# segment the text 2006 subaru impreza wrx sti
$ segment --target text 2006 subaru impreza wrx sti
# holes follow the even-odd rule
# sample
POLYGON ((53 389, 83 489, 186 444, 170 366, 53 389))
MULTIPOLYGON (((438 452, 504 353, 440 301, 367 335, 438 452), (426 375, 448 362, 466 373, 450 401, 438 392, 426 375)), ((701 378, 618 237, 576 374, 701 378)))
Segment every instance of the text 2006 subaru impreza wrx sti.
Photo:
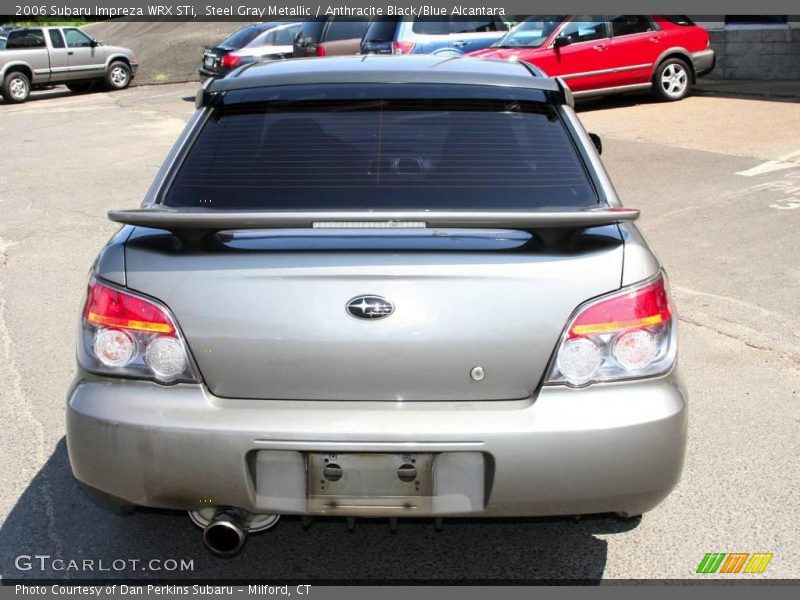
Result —
POLYGON ((91 490, 128 504, 190 511, 213 552, 237 552, 247 533, 271 527, 281 514, 360 517, 535 516, 609 512, 637 516, 662 501, 680 478, 686 442, 686 400, 676 377, 676 318, 661 267, 633 223, 639 211, 622 207, 592 142, 571 108, 569 89, 524 64, 455 57, 370 57, 277 61, 243 68, 223 80, 210 82, 198 93, 198 109, 177 142, 139 209, 112 211, 109 218, 124 225, 100 253, 90 278, 78 349, 79 372, 69 396, 68 447, 75 476, 91 490))

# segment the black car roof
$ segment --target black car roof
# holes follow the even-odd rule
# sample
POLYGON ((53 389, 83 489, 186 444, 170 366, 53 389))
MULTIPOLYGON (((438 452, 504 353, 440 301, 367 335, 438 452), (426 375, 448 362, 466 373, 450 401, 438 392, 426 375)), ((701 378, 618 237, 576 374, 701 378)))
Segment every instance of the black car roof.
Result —
POLYGON ((453 84, 529 88, 561 93, 561 88, 556 80, 545 77, 543 73, 533 66, 518 62, 465 57, 438 57, 429 55, 397 56, 364 55, 360 56, 321 58, 305 58, 257 63, 243 67, 222 79, 211 81, 206 89, 209 94, 220 92, 270 86, 283 86, 308 84, 367 83, 390 84, 422 83, 431 84, 453 84))

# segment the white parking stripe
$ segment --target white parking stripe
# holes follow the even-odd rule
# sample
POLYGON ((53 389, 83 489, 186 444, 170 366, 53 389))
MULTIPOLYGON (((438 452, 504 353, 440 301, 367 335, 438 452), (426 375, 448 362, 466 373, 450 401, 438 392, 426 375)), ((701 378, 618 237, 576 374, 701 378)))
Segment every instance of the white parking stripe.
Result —
POLYGON ((760 165, 744 171, 738 172, 736 174, 749 177, 768 173, 785 169, 797 167, 800 163, 800 161, 789 162, 796 158, 800 158, 800 151, 796 151, 782 156, 775 160, 768 161, 760 165))

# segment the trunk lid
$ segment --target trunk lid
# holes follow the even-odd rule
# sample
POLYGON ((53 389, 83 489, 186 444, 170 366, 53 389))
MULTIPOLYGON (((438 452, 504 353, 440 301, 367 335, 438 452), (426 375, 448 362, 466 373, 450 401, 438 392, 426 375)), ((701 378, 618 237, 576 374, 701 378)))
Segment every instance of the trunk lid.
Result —
POLYGON ((212 250, 175 252, 172 235, 138 226, 126 247, 127 286, 160 299, 172 310, 210 391, 217 396, 254 399, 415 401, 494 400, 528 398, 539 385, 563 329, 573 310, 587 299, 620 288, 623 248, 616 225, 588 229, 567 248, 528 248, 516 232, 429 233, 420 238, 405 232, 346 234, 295 231, 232 235, 212 250), (393 304, 394 312, 385 318, 368 321, 347 313, 348 302, 360 296, 381 296, 393 304), (482 367, 486 377, 476 382, 469 374, 474 367, 482 367))

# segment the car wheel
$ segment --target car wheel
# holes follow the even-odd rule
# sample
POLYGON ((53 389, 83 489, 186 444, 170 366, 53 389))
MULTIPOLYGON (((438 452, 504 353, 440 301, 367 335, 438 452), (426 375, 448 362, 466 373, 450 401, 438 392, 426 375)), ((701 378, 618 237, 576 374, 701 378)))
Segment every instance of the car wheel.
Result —
POLYGON ((111 90, 119 90, 127 88, 131 79, 131 69, 126 63, 119 61, 111 64, 108 69, 105 78, 107 88, 111 90))
POLYGON ((94 86, 94 82, 79 82, 75 83, 70 83, 65 86, 71 91, 77 94, 85 93, 91 90, 94 86))
POLYGON ((3 97, 9 102, 16 103, 23 103, 28 99, 31 88, 30 80, 24 73, 18 72, 12 72, 6 76, 3 81, 2 90, 3 97))
POLYGON ((653 83, 653 90, 656 97, 661 100, 670 101, 679 100, 687 96, 691 85, 691 72, 687 63, 680 59, 676 58, 670 58, 661 63, 655 72, 653 83))

